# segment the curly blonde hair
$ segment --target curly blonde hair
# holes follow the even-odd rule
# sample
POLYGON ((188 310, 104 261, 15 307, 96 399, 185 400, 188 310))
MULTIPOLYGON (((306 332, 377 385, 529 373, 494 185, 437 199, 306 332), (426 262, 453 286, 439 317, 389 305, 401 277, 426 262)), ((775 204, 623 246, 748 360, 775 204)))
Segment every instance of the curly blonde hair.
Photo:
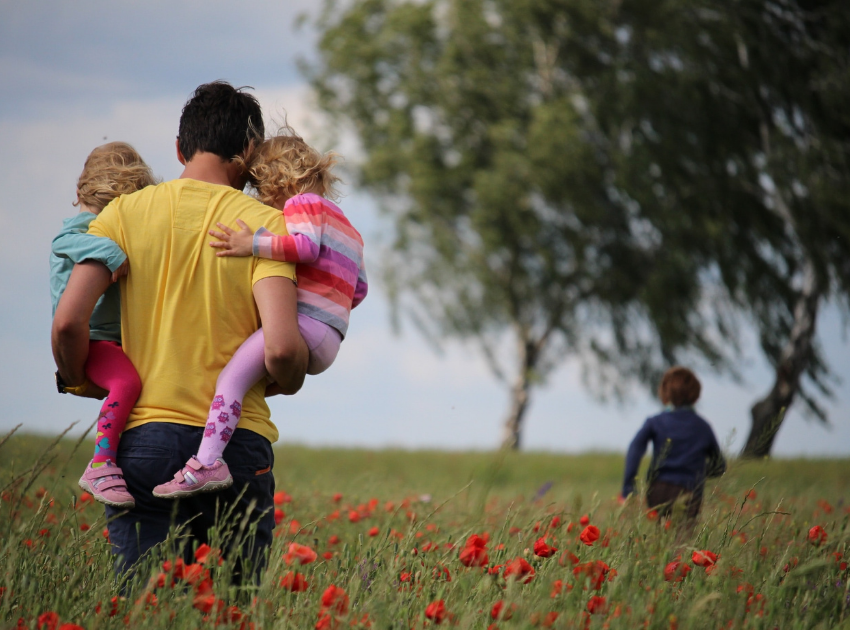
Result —
POLYGON ((323 154, 311 147, 289 127, 283 127, 277 135, 266 140, 257 147, 250 150, 244 162, 250 182, 257 192, 258 197, 264 204, 272 205, 283 196, 287 199, 299 194, 314 193, 335 201, 340 196, 333 185, 341 179, 331 172, 339 157, 335 152, 328 152, 323 154))
POLYGON ((99 212, 111 201, 120 195, 134 192, 157 182, 150 168, 132 146, 123 142, 111 142, 95 148, 89 155, 77 183, 78 201, 72 205, 76 206, 81 204, 91 207, 99 212))

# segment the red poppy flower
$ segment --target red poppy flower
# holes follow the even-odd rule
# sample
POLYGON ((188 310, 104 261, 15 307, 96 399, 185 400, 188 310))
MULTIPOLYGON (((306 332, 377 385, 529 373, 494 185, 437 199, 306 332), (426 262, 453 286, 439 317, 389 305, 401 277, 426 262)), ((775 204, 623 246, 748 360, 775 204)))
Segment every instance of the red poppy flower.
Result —
POLYGON ((818 499, 817 503, 826 514, 829 514, 833 512, 833 506, 823 499, 818 499))
POLYGON ((579 520, 579 524, 584 527, 585 526, 586 526, 591 522, 587 514, 581 516, 579 520))
POLYGON ((558 550, 558 549, 547 544, 545 538, 540 538, 534 543, 533 548, 534 554, 539 557, 548 558, 555 554, 558 550))
POLYGON ((319 611, 319 617, 314 630, 337 630, 340 626, 339 621, 331 615, 323 610, 319 611))
POLYGON ((65 623, 60 626, 59 626, 58 630, 85 630, 83 627, 76 624, 70 623, 65 623))
POLYGON ((526 584, 533 580, 535 575, 535 570, 525 559, 518 557, 506 563, 504 568, 503 575, 505 579, 512 577, 526 584))
POLYGON ((594 614, 600 613, 604 614, 607 610, 607 605, 606 598, 601 596, 597 596, 593 595, 590 599, 587 604, 587 609, 589 613, 594 614))
POLYGON ((608 576, 612 571, 607 563, 597 560, 575 566, 573 569, 574 576, 579 577, 584 576, 582 579, 588 580, 589 585, 592 589, 597 590, 601 589, 603 583, 608 576))
POLYGON ((282 557, 287 564, 291 564, 296 560, 302 565, 308 564, 314 562, 317 558, 317 554, 314 550, 307 546, 296 543, 290 543, 288 552, 282 557))
POLYGON ((580 539, 582 543, 589 546, 593 545, 594 542, 600 538, 600 532, 599 528, 593 525, 587 525, 580 535, 580 539))
POLYGON ((540 621, 540 625, 545 628, 549 628, 553 626, 559 615, 557 611, 551 611, 545 615, 542 621, 540 621))
POLYGON ((559 558, 558 562, 561 567, 566 566, 568 562, 569 564, 574 565, 578 564, 580 561, 579 557, 569 551, 565 551, 559 558))
POLYGON ((378 527, 377 526, 373 526, 368 532, 369 537, 374 537, 378 535, 380 531, 378 527))
POLYGON ((59 617, 57 613, 52 611, 48 611, 38 616, 37 625, 38 630, 55 630, 59 622, 59 617))
POLYGON ((694 551, 692 555, 692 561, 694 565, 702 567, 709 567, 716 564, 718 556, 713 552, 706 550, 694 551))
POLYGON ((495 620, 510 620, 512 617, 514 612, 517 608, 517 604, 511 604, 511 607, 506 607, 503 600, 498 600, 493 606, 490 613, 491 618, 495 620))
POLYGON ((467 540, 463 548, 459 553, 459 560, 464 566, 471 567, 478 567, 487 565, 489 561, 488 554, 486 548, 486 540, 478 535, 472 534, 467 540))
POLYGON ((205 543, 196 548, 194 555, 198 563, 204 565, 212 552, 215 557, 217 552, 214 552, 211 547, 205 543))
POLYGON ((196 589, 196 592, 193 598, 193 607, 204 613, 209 613, 216 604, 217 601, 212 589, 212 581, 208 579, 200 583, 196 589))
POLYGON ((564 582, 559 579, 553 582, 552 589, 550 594, 550 598, 555 598, 563 592, 564 586, 564 582))
POLYGON ((349 598, 344 589, 331 584, 324 592, 321 598, 322 608, 326 610, 330 610, 338 615, 344 615, 348 613, 349 607, 349 598))
POLYGON ((445 604, 444 600, 436 600, 428 605, 425 610, 425 617, 433 621, 437 625, 441 624, 445 619, 448 613, 445 604))
POLYGON ((298 572, 289 571, 280 579, 280 587, 281 587, 292 592, 301 592, 306 591, 309 585, 304 576, 298 572))
POLYGON ((274 494, 273 499, 275 505, 279 506, 285 503, 289 503, 293 500, 286 492, 280 491, 274 494))
POLYGON ((664 572, 664 578, 666 581, 681 582, 684 578, 691 570, 690 566, 684 563, 677 561, 673 561, 666 565, 664 572))
POLYGON ((348 520, 352 523, 356 523, 360 521, 360 514, 355 510, 350 510, 348 514, 348 520))
POLYGON ((816 546, 820 545, 826 541, 828 536, 824 528, 820 525, 816 525, 809 529, 808 533, 807 538, 809 542, 816 546))
POLYGON ((434 580, 438 580, 443 579, 447 582, 451 582, 452 578, 448 568, 442 565, 438 565, 433 569, 432 574, 434 580))
POLYGON ((209 570, 205 569, 202 564, 195 563, 182 566, 181 577, 190 584, 195 584, 208 578, 209 576, 209 570))
POLYGON ((274 521, 276 526, 280 524, 284 519, 286 515, 282 509, 278 508, 274 508, 274 521))
POLYGON ((338 492, 333 495, 332 500, 335 502, 339 502, 341 501, 343 497, 342 493, 341 493, 338 492))

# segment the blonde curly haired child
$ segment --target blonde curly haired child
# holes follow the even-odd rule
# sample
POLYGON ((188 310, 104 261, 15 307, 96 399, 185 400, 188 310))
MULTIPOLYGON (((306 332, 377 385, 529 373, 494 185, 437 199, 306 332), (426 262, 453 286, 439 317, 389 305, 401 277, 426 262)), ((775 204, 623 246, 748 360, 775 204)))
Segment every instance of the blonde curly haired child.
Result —
MULTIPOLYGON (((220 231, 209 231, 218 240, 210 243, 220 257, 252 255, 296 264, 299 329, 310 351, 307 373, 313 375, 323 372, 333 363, 348 329, 350 311, 364 299, 368 289, 363 260, 363 239, 332 199, 338 198, 333 185, 340 179, 332 173, 337 157, 334 153, 322 154, 311 147, 287 125, 276 135, 255 148, 244 161, 251 182, 261 201, 282 210, 289 234, 276 235, 261 227, 255 232, 243 221, 238 221, 239 231, 218 223, 220 231)), ((219 376, 201 444, 197 453, 172 480, 155 488, 154 496, 165 498, 177 498, 223 489, 232 484, 232 478, 222 455, 240 419, 243 399, 249 389, 266 376, 263 332, 261 328, 241 346, 219 376)))
MULTIPOLYGON (((56 372, 57 391, 82 396, 95 396, 93 384, 108 392, 98 417, 94 455, 79 481, 80 487, 91 493, 96 500, 114 507, 132 508, 136 503, 127 489, 121 469, 117 465, 118 441, 141 389, 140 379, 134 367, 121 348, 120 309, 120 296, 117 284, 113 284, 99 300, 89 322, 89 345, 85 384, 75 387, 67 387, 56 372)), ((87 233, 89 225, 112 200, 121 195, 132 193, 156 182, 151 170, 132 146, 122 142, 112 142, 95 148, 87 158, 77 183, 77 199, 73 205, 80 208, 78 215, 64 220, 62 229, 52 242, 50 282, 54 315, 75 264, 88 260, 96 260, 106 265, 113 274, 113 283, 128 272, 127 257, 121 249, 109 239, 96 237, 87 233)))

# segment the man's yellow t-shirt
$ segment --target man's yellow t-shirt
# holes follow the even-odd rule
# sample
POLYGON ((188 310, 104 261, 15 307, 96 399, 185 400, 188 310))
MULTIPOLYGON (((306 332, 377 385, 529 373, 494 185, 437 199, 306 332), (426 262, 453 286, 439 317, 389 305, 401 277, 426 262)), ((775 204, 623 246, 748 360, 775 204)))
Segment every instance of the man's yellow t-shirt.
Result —
MULTIPOLYGON (((216 229, 217 221, 234 228, 238 217, 255 230, 262 226, 279 235, 288 233, 281 213, 232 188, 188 179, 177 179, 117 198, 91 223, 88 233, 112 239, 127 255, 131 265, 127 278, 121 281, 122 348, 139 373, 142 384, 141 395, 129 418, 126 429, 156 421, 205 426, 218 375, 244 340, 261 326, 253 296, 252 285, 263 278, 279 276, 295 279, 295 265, 253 257, 217 257, 207 230, 216 229)), ((245 397, 239 427, 249 429, 275 442, 279 436, 264 398, 264 381, 254 386, 245 397)))

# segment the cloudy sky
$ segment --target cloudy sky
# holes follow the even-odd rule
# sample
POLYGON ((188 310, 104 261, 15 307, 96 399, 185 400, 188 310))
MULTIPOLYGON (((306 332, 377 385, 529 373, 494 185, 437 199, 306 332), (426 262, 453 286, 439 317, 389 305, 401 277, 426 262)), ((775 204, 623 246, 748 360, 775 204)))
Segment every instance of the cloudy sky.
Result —
MULTIPOLYGON (((172 179, 181 173, 173 147, 182 104, 197 85, 217 78, 254 87, 270 122, 286 116, 305 136, 325 149, 326 135, 296 60, 309 59, 315 38, 309 28, 294 29, 296 15, 318 3, 301 0, 238 3, 210 0, 128 3, 81 0, 73 3, 0 1, 0 222, 4 235, 0 249, 0 291, 4 297, 0 315, 0 391, 3 395, 0 433, 22 422, 25 430, 56 434, 77 419, 87 427, 97 415, 97 403, 56 394, 49 340, 50 310, 47 263, 51 239, 72 213, 76 179, 90 150, 105 141, 124 140, 134 145, 162 179, 172 179)), ((309 380, 297 397, 273 399, 272 410, 284 441, 314 445, 470 449, 495 448, 508 397, 471 348, 450 344, 440 356, 407 325, 397 337, 390 330, 387 302, 373 272, 370 296, 353 314, 350 333, 332 370, 309 380)), ((579 366, 568 362, 534 396, 523 441, 526 449, 571 452, 591 450, 623 451, 644 418, 658 410, 658 404, 639 390, 622 405, 597 403, 582 390, 579 366)), ((850 356, 838 313, 829 307, 821 317, 819 338, 836 375, 844 378, 829 406, 833 427, 826 428, 791 411, 778 437, 774 452, 784 456, 850 455, 850 356)), ((736 452, 747 435, 749 406, 770 387, 771 375, 756 349, 744 349, 743 384, 705 374, 700 411, 713 425, 720 441, 736 452)), ((372 199, 348 187, 341 205, 366 240, 367 263, 377 269, 379 245, 386 230, 372 199)), ((334 147, 356 160, 351 141, 342 137, 334 147)))

